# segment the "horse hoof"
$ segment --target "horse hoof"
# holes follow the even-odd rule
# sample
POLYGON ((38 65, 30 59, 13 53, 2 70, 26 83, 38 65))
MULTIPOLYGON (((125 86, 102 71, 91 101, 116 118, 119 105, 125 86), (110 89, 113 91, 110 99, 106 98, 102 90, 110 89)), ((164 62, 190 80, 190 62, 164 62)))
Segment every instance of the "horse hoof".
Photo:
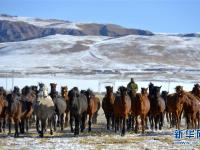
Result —
POLYGON ((51 129, 50 134, 53 135, 53 131, 51 129))
POLYGON ((121 136, 125 136, 125 133, 121 133, 121 136))
POLYGON ((39 137, 43 138, 43 134, 41 134, 43 133, 39 134, 39 137))

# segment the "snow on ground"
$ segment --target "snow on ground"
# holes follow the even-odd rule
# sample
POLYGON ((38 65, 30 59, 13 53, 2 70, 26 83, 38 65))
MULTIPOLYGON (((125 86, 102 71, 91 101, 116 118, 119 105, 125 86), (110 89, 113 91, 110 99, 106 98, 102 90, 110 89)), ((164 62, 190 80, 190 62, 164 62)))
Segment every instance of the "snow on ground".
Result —
MULTIPOLYGON (((14 130, 12 130, 12 134, 8 136, 6 130, 6 133, 0 133, 0 145, 2 150, 12 149, 16 150, 21 149, 35 150, 35 149, 39 150, 46 149, 56 149, 60 150, 67 149, 65 150, 71 149, 75 149, 79 150, 86 149, 96 150, 105 149, 113 149, 111 150, 126 149, 140 150, 145 149, 153 149, 153 150, 157 149, 161 150, 174 149, 200 149, 200 144, 198 139, 182 139, 188 142, 193 142, 196 144, 179 144, 175 143, 176 140, 173 135, 174 128, 170 128, 167 122, 165 120, 164 129, 161 131, 156 131, 146 130, 145 134, 141 134, 140 132, 136 134, 132 131, 128 131, 124 137, 120 137, 120 132, 115 133, 114 131, 107 131, 105 127, 106 127, 106 122, 104 114, 102 109, 100 109, 98 117, 98 121, 97 125, 92 125, 92 129, 91 133, 88 133, 87 129, 82 133, 80 133, 79 137, 74 137, 72 133, 70 133, 70 128, 68 127, 62 132, 59 130, 52 135, 49 134, 49 130, 45 133, 44 138, 40 138, 36 132, 34 125, 32 127, 29 131, 29 133, 22 135, 18 138, 13 137, 14 130)), ((184 129, 185 127, 184 122, 182 119, 181 128, 184 129)), ((99 97, 102 99, 102 96, 99 97)))
POLYGON ((27 41, 15 42, 0 43, 0 73, 4 72, 17 71, 25 74, 30 73, 36 74, 55 73, 69 74, 70 71, 74 75, 92 75, 94 79, 98 75, 102 78, 107 78, 107 74, 116 76, 113 78, 128 79, 130 75, 134 75, 137 79, 154 80, 183 80, 198 81, 200 73, 199 66, 200 68, 200 58, 198 57, 200 54, 200 38, 193 38, 162 35, 148 36, 131 35, 118 38, 113 38, 101 36, 82 36, 60 35, 54 35, 46 37, 27 41), (99 75, 99 72, 104 73, 99 75))

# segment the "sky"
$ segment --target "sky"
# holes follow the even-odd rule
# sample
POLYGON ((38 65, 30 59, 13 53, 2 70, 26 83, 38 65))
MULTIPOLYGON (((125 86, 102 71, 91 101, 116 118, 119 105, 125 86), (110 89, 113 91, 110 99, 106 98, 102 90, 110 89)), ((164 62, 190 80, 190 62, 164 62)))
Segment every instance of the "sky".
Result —
POLYGON ((144 29, 149 30, 153 32, 170 33, 183 33, 200 32, 200 0, 0 0, 0 13, 12 15, 32 17, 42 18, 46 19, 50 19, 50 18, 67 20, 77 22, 86 22, 107 23, 118 24, 125 27, 132 28, 144 29))

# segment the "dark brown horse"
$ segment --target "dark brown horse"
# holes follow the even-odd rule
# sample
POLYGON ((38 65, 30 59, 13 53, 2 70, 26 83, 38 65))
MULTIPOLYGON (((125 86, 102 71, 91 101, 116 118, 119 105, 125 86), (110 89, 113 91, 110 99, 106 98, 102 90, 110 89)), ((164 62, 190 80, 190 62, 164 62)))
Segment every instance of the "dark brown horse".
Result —
POLYGON ((135 103, 133 104, 132 105, 132 109, 133 117, 134 115, 136 122, 135 131, 137 134, 139 125, 138 121, 138 117, 139 115, 141 119, 142 129, 142 133, 144 133, 147 119, 147 116, 149 112, 150 108, 150 102, 148 98, 148 88, 141 88, 141 93, 137 93, 135 99, 135 101, 131 101, 135 103))
POLYGON ((69 97, 70 118, 71 132, 75 132, 74 133, 75 136, 79 135, 79 126, 81 126, 81 131, 82 133, 85 128, 85 123, 87 116, 88 105, 87 98, 84 94, 80 93, 77 87, 74 87, 74 88, 70 90, 68 95, 69 97), (75 119, 75 131, 73 128, 73 123, 75 119))
POLYGON ((155 86, 151 83, 150 82, 149 89, 149 94, 150 106, 149 119, 152 131, 154 128, 154 124, 155 126, 156 131, 157 129, 157 125, 159 122, 159 129, 161 130, 163 126, 164 118, 165 104, 165 102, 163 98, 161 97, 160 92, 161 87, 155 86))
POLYGON ((31 118, 33 111, 33 104, 37 103, 36 102, 36 96, 35 91, 33 91, 31 87, 27 86, 25 86, 22 90, 21 98, 22 102, 22 112, 25 111, 26 111, 24 115, 21 116, 20 127, 21 134, 22 133, 24 133, 24 125, 26 125, 26 132, 28 132, 29 126, 29 119, 31 118))
POLYGON ((98 116, 98 112, 100 108, 100 102, 99 98, 94 95, 93 90, 92 92, 89 88, 87 91, 82 90, 81 93, 85 95, 87 98, 88 107, 87 110, 87 114, 89 115, 88 126, 89 126, 88 130, 90 133, 91 129, 92 119, 94 116, 98 116))
POLYGON ((6 92, 3 87, 0 87, 0 132, 2 132, 2 129, 5 133, 6 116, 6 109, 8 105, 7 101, 6 100, 6 92))
MULTIPOLYGON (((30 99, 24 95, 22 96, 19 91, 19 88, 17 87, 15 87, 13 92, 7 97, 8 99, 8 103, 11 103, 8 106, 11 108, 8 108, 9 128, 9 134, 11 131, 10 124, 12 119, 13 120, 15 125, 15 132, 14 136, 17 137, 19 136, 18 128, 20 124, 20 129, 21 133, 24 133, 23 122, 25 119, 30 117, 33 111, 33 104, 30 100, 29 102, 30 99), (23 97, 24 96, 26 97, 23 97)), ((28 94, 30 93, 25 93, 28 94)), ((24 92, 23 94, 25 94, 24 92)))
POLYGON ((69 107, 69 103, 68 90, 67 86, 63 86, 62 88, 61 86, 61 95, 63 99, 64 99, 66 103, 65 118, 65 127, 69 126, 68 125, 69 119, 69 111, 70 113, 69 107))
POLYGON ((112 128, 114 128, 114 112, 113 107, 115 99, 115 97, 113 93, 113 87, 109 86, 106 86, 106 93, 102 101, 102 108, 104 112, 107 122, 107 130, 110 130, 110 122, 112 119, 112 128))
POLYGON ((123 86, 119 87, 119 93, 120 94, 116 95, 116 99, 115 99, 113 107, 114 109, 115 125, 115 132, 117 132, 117 131, 121 125, 121 120, 122 122, 122 126, 121 135, 124 136, 125 134, 125 130, 126 122, 131 112, 131 99, 129 95, 127 93, 127 88, 123 86))

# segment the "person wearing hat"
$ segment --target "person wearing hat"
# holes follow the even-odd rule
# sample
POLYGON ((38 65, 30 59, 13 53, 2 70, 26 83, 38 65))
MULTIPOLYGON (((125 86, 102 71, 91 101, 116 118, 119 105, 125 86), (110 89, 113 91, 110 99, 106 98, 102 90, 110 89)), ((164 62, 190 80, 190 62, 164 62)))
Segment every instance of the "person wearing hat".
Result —
POLYGON ((138 90, 138 86, 135 82, 133 78, 130 79, 132 80, 128 83, 127 87, 128 91, 132 91, 132 93, 136 94, 138 90))

